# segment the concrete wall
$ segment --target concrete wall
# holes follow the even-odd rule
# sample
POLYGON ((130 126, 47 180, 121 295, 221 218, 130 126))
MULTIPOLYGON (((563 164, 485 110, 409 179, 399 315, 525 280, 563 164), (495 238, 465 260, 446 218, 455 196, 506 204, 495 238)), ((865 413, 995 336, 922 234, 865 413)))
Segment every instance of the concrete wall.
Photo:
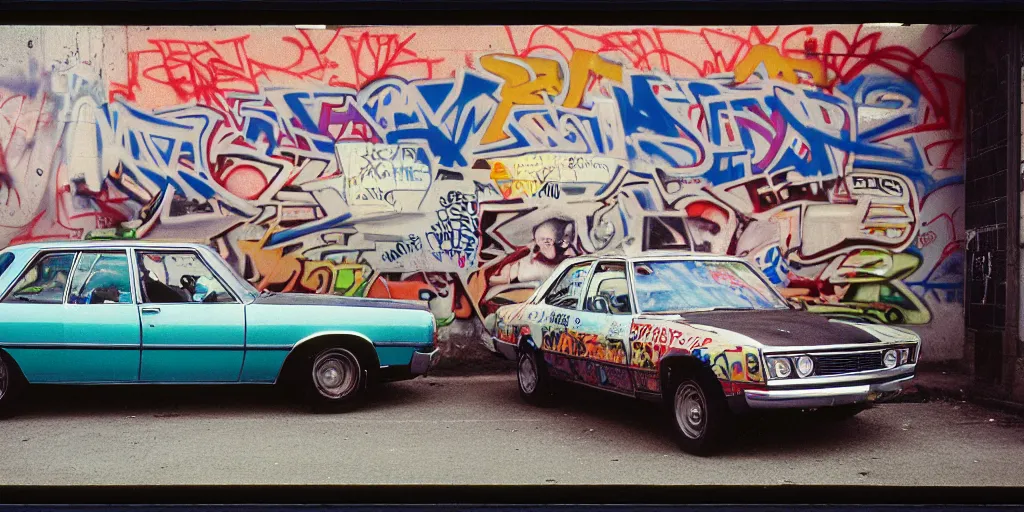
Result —
POLYGON ((0 245, 34 240, 114 237, 203 241, 213 245, 258 287, 276 290, 428 299, 452 347, 471 347, 496 306, 524 298, 565 256, 606 250, 683 247, 745 256, 789 295, 809 301, 818 311, 911 325, 924 334, 926 359, 960 359, 963 339, 963 61, 954 43, 942 42, 940 26, 790 26, 786 27, 384 27, 305 31, 281 27, 4 27, 0 37, 0 245))

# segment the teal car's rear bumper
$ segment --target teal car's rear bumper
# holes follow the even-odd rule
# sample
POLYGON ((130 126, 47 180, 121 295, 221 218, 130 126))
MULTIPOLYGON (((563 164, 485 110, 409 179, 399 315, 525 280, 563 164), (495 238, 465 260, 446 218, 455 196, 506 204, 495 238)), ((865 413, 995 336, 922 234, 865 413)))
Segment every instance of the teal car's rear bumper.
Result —
POLYGON ((439 352, 439 348, 434 348, 429 352, 414 352, 410 365, 410 372, 413 376, 426 374, 429 369, 437 359, 439 352))
POLYGON ((414 351, 408 364, 382 366, 379 371, 380 380, 384 382, 392 382, 412 379, 422 375, 426 375, 439 357, 440 351, 436 346, 430 346, 414 351))

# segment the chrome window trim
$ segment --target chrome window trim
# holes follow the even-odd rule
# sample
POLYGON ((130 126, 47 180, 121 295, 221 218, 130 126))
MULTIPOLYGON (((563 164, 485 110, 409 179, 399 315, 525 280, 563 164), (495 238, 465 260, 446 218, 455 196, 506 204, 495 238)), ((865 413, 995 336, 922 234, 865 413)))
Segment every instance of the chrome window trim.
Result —
POLYGON ((82 255, 82 251, 77 251, 74 257, 68 273, 68 277, 61 303, 63 305, 68 305, 71 285, 73 281, 73 277, 76 271, 82 255))

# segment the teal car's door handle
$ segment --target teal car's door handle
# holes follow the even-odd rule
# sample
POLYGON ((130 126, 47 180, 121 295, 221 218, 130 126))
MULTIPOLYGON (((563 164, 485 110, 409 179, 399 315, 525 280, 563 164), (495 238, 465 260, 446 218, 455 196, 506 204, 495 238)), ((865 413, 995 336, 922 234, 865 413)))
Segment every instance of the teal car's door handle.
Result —
POLYGON ((158 307, 144 307, 140 309, 141 313, 146 314, 155 314, 160 312, 160 308, 158 307))

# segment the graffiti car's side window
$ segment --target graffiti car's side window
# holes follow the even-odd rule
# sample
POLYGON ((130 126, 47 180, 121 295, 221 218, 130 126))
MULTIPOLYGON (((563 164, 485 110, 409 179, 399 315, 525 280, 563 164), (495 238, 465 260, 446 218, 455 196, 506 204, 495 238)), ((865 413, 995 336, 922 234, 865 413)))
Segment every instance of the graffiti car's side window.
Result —
POLYGON ((12 293, 3 302, 48 304, 61 304, 68 281, 68 276, 75 258, 75 253, 54 253, 43 256, 24 274, 14 287, 12 293))
POLYGON ((138 262, 143 302, 150 303, 233 303, 235 299, 221 282, 194 252, 138 252, 138 262))
POLYGON ((589 263, 581 263, 569 268, 555 284, 551 287, 545 299, 545 303, 558 307, 569 309, 576 309, 583 294, 583 289, 587 281, 591 264, 589 263))
POLYGON ((123 253, 82 253, 71 279, 71 287, 68 298, 68 303, 75 304, 132 303, 129 265, 127 254, 123 253))
POLYGON ((631 314, 632 310, 630 303, 625 264, 621 263, 600 263, 596 268, 587 293, 584 305, 586 311, 601 313, 620 314, 631 314))

